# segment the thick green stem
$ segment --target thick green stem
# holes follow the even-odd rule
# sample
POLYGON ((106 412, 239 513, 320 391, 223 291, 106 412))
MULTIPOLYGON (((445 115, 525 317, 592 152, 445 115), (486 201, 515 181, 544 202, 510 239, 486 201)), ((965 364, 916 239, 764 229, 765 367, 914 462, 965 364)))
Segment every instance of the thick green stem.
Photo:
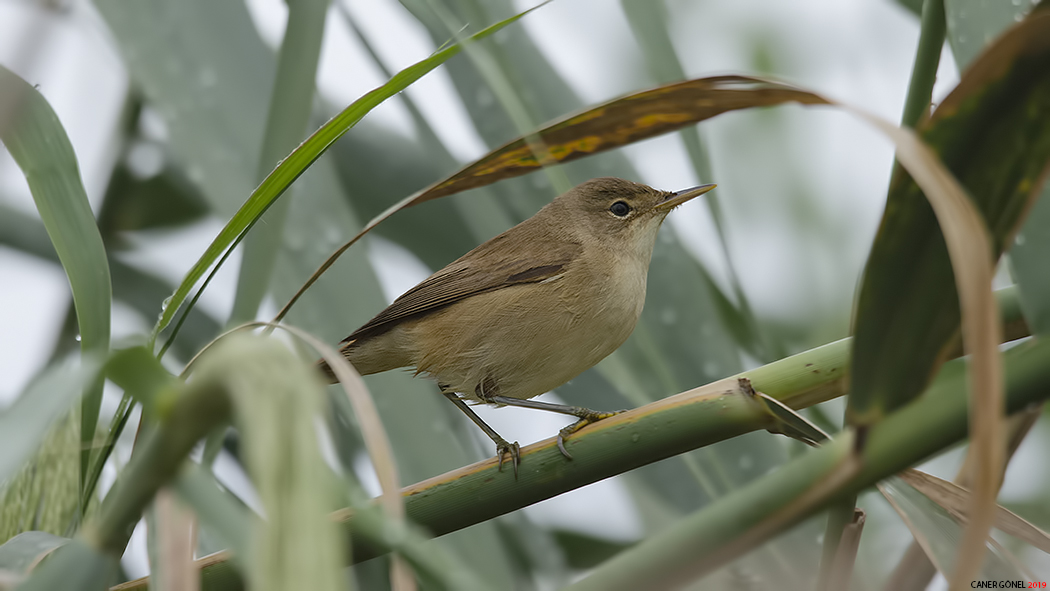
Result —
MULTIPOLYGON (((747 377, 755 388, 797 410, 844 395, 848 383, 849 357, 853 339, 847 338, 642 407, 597 423, 572 436, 568 443, 575 460, 565 461, 552 438, 521 449, 523 461, 518 479, 509 472, 500 472, 495 459, 486 460, 416 484, 403 489, 408 520, 436 536, 456 531, 631 469, 748 432, 776 425, 763 406, 737 393, 737 378, 747 377)), ((353 564, 390 551, 390 545, 378 542, 360 527, 351 510, 336 513, 352 539, 353 564)), ((208 591, 239 589, 240 575, 226 560, 202 560, 202 589, 208 591)), ((1018 319, 1019 307, 1002 304, 1015 301, 1014 287, 997 291, 1005 325, 1024 326, 1018 319)), ((145 589, 148 582, 144 579, 120 587, 124 589, 145 589)), ((1005 332, 1015 338, 1027 335, 1019 330, 1005 332)))
MULTIPOLYGON (((915 128, 928 112, 945 37, 946 26, 944 0, 924 0, 922 9, 920 35, 900 125, 915 128)), ((834 561, 843 529, 852 518, 856 501, 855 495, 845 501, 830 508, 825 534, 820 573, 817 587, 818 591, 825 591, 831 566, 834 561)), ((890 186, 892 187, 903 170, 899 164, 895 162, 891 175, 890 186)))
MULTIPOLYGON (((920 35, 900 125, 915 128, 928 112, 945 37, 946 26, 944 0, 925 0, 922 7, 920 35)), ((830 508, 826 527, 819 579, 817 587, 818 591, 827 589, 831 566, 835 559, 843 529, 853 516, 856 500, 855 495, 830 508)), ((903 170, 899 163, 895 163, 891 174, 890 187, 894 185, 903 170)))
MULTIPOLYGON (((686 583, 730 561, 833 502, 840 501, 966 438, 968 425, 965 363, 960 360, 947 364, 931 388, 919 398, 869 429, 863 449, 857 452, 856 439, 851 431, 822 447, 817 448, 737 491, 732 497, 698 511, 675 526, 612 559, 587 578, 570 587, 572 591, 632 589, 659 589, 686 583)), ((1031 342, 1004 353, 1008 410, 1014 412, 1050 396, 1050 342, 1031 342)))
MULTIPOLYGON (((946 33, 946 22, 944 0, 924 0, 922 10, 920 35, 900 125, 914 128, 923 120, 929 109, 932 98, 932 94, 946 33)), ((902 171, 900 164, 895 164, 891 177, 890 186, 892 187, 902 171)))
POLYGON ((136 452, 107 496, 97 516, 82 529, 81 537, 94 547, 118 557, 122 555, 133 530, 146 506, 160 487, 171 481, 195 444, 213 428, 230 419, 232 407, 224 390, 214 381, 190 384, 171 408, 164 420, 149 434, 147 439, 136 452))
POLYGON ((944 0, 924 0, 922 12, 920 36, 901 122, 903 126, 916 127, 928 110, 932 99, 932 92, 935 81, 945 37, 946 26, 944 0))

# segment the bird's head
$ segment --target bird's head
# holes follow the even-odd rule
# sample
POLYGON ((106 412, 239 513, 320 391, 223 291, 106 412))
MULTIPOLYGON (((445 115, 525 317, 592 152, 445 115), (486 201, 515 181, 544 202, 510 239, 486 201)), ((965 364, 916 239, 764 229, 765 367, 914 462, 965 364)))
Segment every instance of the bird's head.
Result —
POLYGON ((559 197, 551 205, 552 211, 572 232, 584 234, 587 240, 594 240, 610 248, 628 249, 647 256, 651 253, 659 227, 670 211, 689 200, 713 189, 717 185, 707 184, 676 192, 661 191, 643 184, 612 177, 592 179, 577 186, 559 197))

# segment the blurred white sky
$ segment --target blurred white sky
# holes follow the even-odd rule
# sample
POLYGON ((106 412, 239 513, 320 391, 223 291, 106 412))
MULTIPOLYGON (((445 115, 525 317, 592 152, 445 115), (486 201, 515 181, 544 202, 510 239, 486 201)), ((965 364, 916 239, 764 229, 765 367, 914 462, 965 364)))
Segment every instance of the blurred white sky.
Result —
MULTIPOLYGON (((731 246, 734 262, 757 309, 765 315, 793 314, 801 302, 848 301, 857 278, 833 275, 844 256, 859 270, 881 211, 893 152, 888 143, 852 118, 826 109, 794 109, 760 144, 746 147, 749 160, 724 161, 716 147, 737 144, 743 124, 736 114, 722 117, 701 126, 712 147, 720 195, 732 225, 731 246), (802 255, 811 262, 806 282, 793 275, 797 269, 780 258, 785 244, 801 238, 786 234, 783 220, 798 213, 791 200, 798 196, 783 190, 783 172, 790 167, 809 182, 815 211, 841 229, 843 240, 834 253, 808 250, 802 255)), ((765 36, 785 79, 898 122, 918 34, 918 20, 891 0, 697 1, 668 0, 673 38, 689 77, 754 71, 754 39, 765 36)), ((76 150, 89 197, 96 211, 115 158, 114 126, 129 84, 106 27, 87 0, 69 0, 60 11, 44 9, 36 1, 0 1, 0 62, 40 88, 61 118, 76 150)), ((549 59, 587 102, 599 102, 636 89, 622 67, 641 67, 640 53, 618 3, 605 0, 558 0, 522 20, 549 59)), ((0 405, 14 397, 47 358, 69 302, 67 281, 59 268, 0 246, 0 405)), ((319 89, 332 104, 345 105, 385 80, 338 16, 329 14, 318 76, 319 89)), ((343 0, 390 68, 401 68, 427 56, 435 49, 428 36, 395 0, 343 0)), ((440 68, 407 90, 455 156, 466 162, 486 150, 455 95, 447 74, 440 68)), ((134 238, 142 248, 127 261, 174 281, 180 278, 224 221, 215 219, 188 229, 134 238)), ((665 136, 625 149, 646 182, 663 189, 679 189, 697 183, 677 136, 665 136)), ((705 209, 696 201, 672 215, 674 227, 708 266, 721 276, 725 266, 705 209)), ((580 506, 599 498, 607 503, 604 514, 624 514, 618 535, 628 539, 640 533, 621 491, 613 486, 596 495, 567 497, 532 515, 538 520, 564 522, 584 512, 580 506)), ((548 436, 563 422, 547 414, 512 409, 484 412, 495 428, 525 442, 548 436)), ((402 256, 403 263, 379 275, 391 299, 429 272, 394 245, 374 242, 372 255, 388 262, 402 256)), ((287 13, 283 0, 246 0, 262 37, 273 47, 279 45, 287 13)), ((35 211, 24 179, 6 151, 0 150, 0 201, 30 212, 35 211)), ((231 306, 236 261, 232 261, 202 299, 203 308, 223 321, 231 306)), ((406 111, 398 101, 390 101, 368 116, 404 133, 412 133, 406 111)), ((123 309, 114 315, 114 337, 141 332, 153 321, 123 309)), ((935 96, 943 96, 958 80, 949 54, 945 54, 935 96)), ((522 10, 535 2, 517 1, 522 10)))

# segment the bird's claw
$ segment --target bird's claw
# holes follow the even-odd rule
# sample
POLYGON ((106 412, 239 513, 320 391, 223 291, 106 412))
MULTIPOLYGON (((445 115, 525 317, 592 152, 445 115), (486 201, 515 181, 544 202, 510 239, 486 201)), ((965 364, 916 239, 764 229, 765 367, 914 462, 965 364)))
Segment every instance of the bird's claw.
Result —
POLYGON ((520 463, 520 447, 518 442, 510 443, 502 439, 496 442, 496 454, 499 459, 498 471, 502 472, 505 453, 510 455, 515 477, 516 480, 518 476, 518 467, 520 463))
POLYGON ((572 456, 567 450, 565 446, 565 439, 569 436, 575 433, 584 427, 595 422, 626 412, 625 410, 617 410, 619 411, 605 412, 592 411, 592 413, 581 417, 575 422, 567 426, 560 430, 556 440, 557 446, 562 455, 568 460, 573 460, 572 456))

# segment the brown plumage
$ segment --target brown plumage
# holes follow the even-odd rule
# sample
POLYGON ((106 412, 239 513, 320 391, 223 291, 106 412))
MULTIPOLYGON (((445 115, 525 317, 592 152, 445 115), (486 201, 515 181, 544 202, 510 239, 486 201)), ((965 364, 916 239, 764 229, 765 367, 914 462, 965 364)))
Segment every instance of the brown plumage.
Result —
MULTIPOLYGON (((673 207, 712 188, 711 184, 675 194, 617 178, 599 178, 583 183, 552 201, 529 219, 482 244, 412 288, 342 342, 341 352, 363 376, 406 366, 435 379, 449 396, 453 391, 466 400, 503 404, 534 397, 565 383, 615 350, 631 334, 644 304, 647 271, 659 226, 673 207)), ((507 443, 483 426, 500 447, 507 443)), ((325 363, 319 363, 331 380, 335 378, 325 363)), ((480 427, 480 419, 460 403, 480 427)))

